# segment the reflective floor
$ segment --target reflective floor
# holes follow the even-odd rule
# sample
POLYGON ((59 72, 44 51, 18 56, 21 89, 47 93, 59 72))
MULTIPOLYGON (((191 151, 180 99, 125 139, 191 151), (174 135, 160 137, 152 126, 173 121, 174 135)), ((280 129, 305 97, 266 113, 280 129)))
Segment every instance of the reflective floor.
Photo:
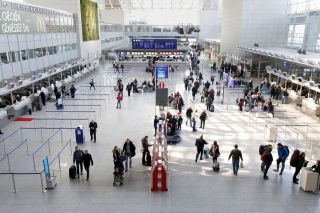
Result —
MULTIPOLYGON (((255 112, 240 112, 234 104, 241 91, 226 91, 223 106, 219 97, 215 99, 216 112, 210 113, 204 130, 199 129, 200 121, 197 121, 199 132, 193 133, 191 128, 183 123, 181 134, 182 142, 169 147, 169 192, 150 193, 150 170, 141 165, 141 138, 146 135, 153 138, 153 122, 155 97, 154 93, 132 94, 129 98, 125 92, 121 110, 116 108, 116 93, 111 86, 115 85, 117 77, 121 77, 125 85, 136 77, 140 85, 143 80, 151 80, 151 74, 144 72, 144 66, 132 64, 124 74, 114 75, 110 65, 106 63, 99 71, 76 84, 77 92, 76 99, 96 99, 94 100, 83 100, 65 101, 66 109, 67 113, 44 112, 54 110, 53 103, 49 103, 41 112, 32 113, 34 118, 58 118, 62 120, 40 120, 28 122, 14 122, 2 130, 7 134, 1 136, 1 140, 20 127, 30 127, 22 130, 23 138, 19 132, 6 141, 7 150, 12 150, 27 138, 29 149, 28 153, 24 144, 10 155, 10 169, 15 172, 35 172, 42 170, 42 157, 48 154, 50 162, 59 153, 61 172, 57 158, 51 165, 58 183, 55 189, 41 193, 40 175, 15 175, 17 193, 13 193, 12 177, 8 175, 0 175, 0 212, 133 212, 291 212, 308 212, 312 213, 320 211, 320 202, 318 194, 303 192, 298 185, 292 184, 292 175, 294 171, 287 162, 284 174, 280 176, 273 172, 275 161, 269 172, 269 180, 263 180, 260 170, 260 157, 258 153, 259 144, 266 144, 266 131, 265 124, 302 124, 311 124, 317 130, 320 121, 306 116, 292 105, 280 105, 275 108, 291 115, 285 118, 271 119, 264 115, 257 118, 255 112), (79 124, 85 125, 86 143, 82 148, 87 149, 92 155, 94 163, 89 181, 85 181, 85 174, 77 180, 69 180, 68 169, 72 162, 71 152, 75 145, 74 130, 66 129, 59 130, 50 128, 74 128, 79 124), (126 138, 130 138, 136 144, 137 154, 133 161, 133 167, 124 175, 124 185, 120 187, 113 187, 113 164, 111 151, 114 145, 122 146, 126 138), (194 142, 202 133, 211 146, 213 140, 217 140, 220 147, 220 173, 212 172, 212 159, 194 162, 196 151, 194 142), (227 158, 235 143, 243 151, 244 165, 237 177, 232 174, 231 162, 227 158), (97 143, 90 142, 88 132, 88 118, 93 119, 95 117, 98 124, 97 143), (90 91, 87 86, 91 78, 95 80, 97 88, 90 91), (35 153, 35 166, 34 164, 31 152, 35 153), (68 142, 72 140, 71 151, 68 142), (42 148, 40 143, 47 143, 42 148), (45 129, 30 129, 44 127, 45 129)), ((302 127, 295 126, 291 127, 279 126, 279 135, 292 150, 296 147, 307 150, 307 157, 314 159, 319 158, 319 147, 306 145, 312 142, 302 138, 308 132, 302 127), (297 135, 294 131, 301 131, 297 135)), ((170 74, 170 78, 166 82, 170 92, 180 91, 185 99, 184 116, 187 106, 192 106, 199 111, 205 110, 205 105, 201 103, 199 93, 194 102, 190 101, 192 92, 184 90, 183 79, 187 67, 180 67, 179 71, 170 74)), ((8 161, 6 158, 0 162, 1 173, 8 171, 8 161)), ((205 63, 202 67, 205 80, 209 79, 210 74, 205 63)), ((317 137, 317 132, 309 129, 308 133, 310 138, 317 137)), ((274 148, 273 153, 275 160, 278 154, 274 148)), ((177 112, 173 109, 169 109, 173 113, 177 112)))

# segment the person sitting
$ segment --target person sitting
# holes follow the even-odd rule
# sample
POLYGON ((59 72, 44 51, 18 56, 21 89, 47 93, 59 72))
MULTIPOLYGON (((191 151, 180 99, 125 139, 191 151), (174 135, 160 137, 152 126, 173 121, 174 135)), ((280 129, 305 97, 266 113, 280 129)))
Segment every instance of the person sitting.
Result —
POLYGON ((311 167, 312 171, 320 174, 320 160, 317 160, 316 164, 311 167))

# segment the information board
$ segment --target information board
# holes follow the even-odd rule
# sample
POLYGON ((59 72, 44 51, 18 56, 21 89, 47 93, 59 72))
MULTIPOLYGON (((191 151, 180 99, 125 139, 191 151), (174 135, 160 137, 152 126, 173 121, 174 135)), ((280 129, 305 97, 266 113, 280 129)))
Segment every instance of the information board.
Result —
POLYGON ((162 66, 160 67, 156 67, 156 78, 159 79, 163 79, 168 78, 168 66, 162 66))
POLYGON ((132 49, 139 49, 158 50, 176 50, 177 48, 177 40, 175 39, 132 39, 132 49))

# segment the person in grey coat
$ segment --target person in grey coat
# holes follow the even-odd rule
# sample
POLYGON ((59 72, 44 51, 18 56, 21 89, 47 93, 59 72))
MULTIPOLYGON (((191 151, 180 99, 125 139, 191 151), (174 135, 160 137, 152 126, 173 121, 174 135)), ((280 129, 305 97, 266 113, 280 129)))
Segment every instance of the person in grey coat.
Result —
POLYGON ((228 158, 229 161, 232 156, 233 173, 237 176, 239 168, 240 158, 242 163, 243 162, 242 153, 238 148, 238 147, 237 143, 234 147, 235 147, 230 153, 229 157, 228 158))

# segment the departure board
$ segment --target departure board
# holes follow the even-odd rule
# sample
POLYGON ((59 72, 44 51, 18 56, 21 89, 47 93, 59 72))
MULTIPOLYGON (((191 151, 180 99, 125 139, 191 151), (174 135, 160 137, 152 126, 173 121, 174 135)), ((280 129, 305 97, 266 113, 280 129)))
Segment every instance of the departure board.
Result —
POLYGON ((177 40, 175 39, 132 39, 132 49, 137 49, 160 50, 176 50, 177 48, 177 40))

